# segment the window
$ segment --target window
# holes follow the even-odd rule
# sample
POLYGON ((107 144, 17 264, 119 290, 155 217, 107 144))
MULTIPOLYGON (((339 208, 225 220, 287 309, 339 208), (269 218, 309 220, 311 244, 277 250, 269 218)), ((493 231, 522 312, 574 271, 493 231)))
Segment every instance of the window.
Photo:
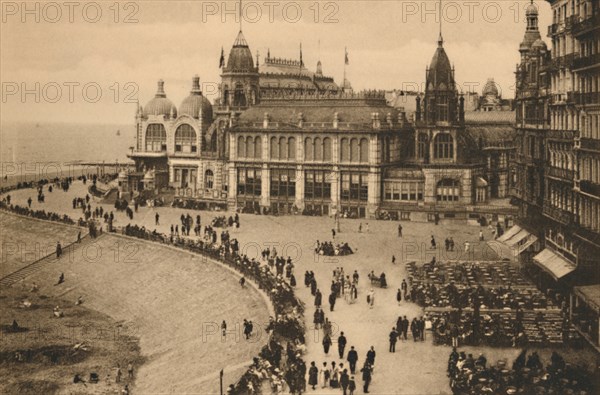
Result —
POLYGON ((384 184, 384 200, 391 201, 414 202, 423 200, 423 192, 424 186, 422 182, 418 181, 386 181, 384 184))
POLYGON ((363 163, 368 163, 369 159, 369 143, 368 139, 364 138, 363 137, 360 141, 360 162, 363 163))
POLYGON ((239 136, 237 142, 238 140, 237 151, 237 156, 240 158, 245 158, 246 156, 246 146, 245 139, 243 136, 239 136))
POLYGON ((313 143, 311 138, 306 138, 304 144, 304 148, 305 160, 310 161, 312 161, 314 157, 313 154, 313 143))
POLYGON ((327 137, 323 139, 323 160, 326 161, 331 161, 332 159, 332 142, 331 138, 327 137))
POLYGON ((253 158, 255 155, 255 148, 254 141, 252 137, 247 137, 246 140, 246 157, 251 158, 253 158))
POLYGON ((305 198, 312 200, 329 200, 331 197, 331 192, 330 173, 326 171, 316 170, 309 170, 305 172, 305 198))
POLYGON ((428 140, 427 135, 423 133, 419 133, 418 138, 417 146, 418 158, 421 159, 425 159, 427 158, 429 153, 428 150, 428 140))
POLYGON ((295 175, 296 169, 271 169, 271 197, 278 198, 282 198, 279 200, 288 200, 295 199, 295 175))
POLYGON ((214 175, 212 171, 213 170, 208 169, 210 170, 206 170, 205 175, 205 188, 209 189, 213 189, 214 183, 214 175))
POLYGON ((347 138, 343 138, 340 145, 341 147, 341 160, 342 162, 346 162, 350 161, 350 146, 349 141, 347 138))
POLYGON ((166 151, 166 132, 164 126, 161 124, 151 124, 147 126, 146 135, 146 151, 151 152, 162 152, 166 151))
POLYGON ((323 155, 322 148, 322 142, 321 138, 317 137, 314 140, 314 159, 317 161, 322 161, 323 158, 322 153, 323 155))
POLYGON ((196 132, 191 125, 187 124, 181 124, 177 129, 175 133, 175 151, 185 153, 193 153, 197 152, 196 132))
POLYGON ((253 198, 261 196, 261 168, 237 168, 237 181, 238 186, 237 193, 238 196, 252 197, 253 198))
POLYGON ((452 159, 454 155, 453 138, 450 134, 446 133, 440 133, 435 137, 434 142, 434 154, 436 159, 452 159))
POLYGON ((262 140, 260 136, 256 136, 254 140, 254 158, 257 159, 261 159, 262 157, 262 140))
POLYGON ((368 201, 368 175, 361 173, 342 173, 341 194, 341 200, 368 201))
POLYGON ((296 140, 294 137, 290 137, 288 140, 288 153, 287 158, 291 160, 294 160, 296 157, 296 140))
POLYGON ((359 148, 360 150, 358 139, 354 138, 350 140, 350 161, 353 162, 359 162, 360 160, 360 155, 359 148))
POLYGON ((459 201, 460 191, 460 185, 459 181, 451 179, 444 179, 437 183, 437 201, 444 202, 459 201))

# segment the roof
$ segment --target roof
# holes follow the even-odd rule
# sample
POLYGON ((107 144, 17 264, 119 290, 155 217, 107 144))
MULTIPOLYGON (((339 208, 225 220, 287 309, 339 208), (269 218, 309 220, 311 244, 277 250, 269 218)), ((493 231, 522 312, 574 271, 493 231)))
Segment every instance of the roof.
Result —
POLYGON ((177 109, 173 103, 167 98, 164 89, 164 81, 159 79, 158 84, 157 92, 154 98, 149 101, 143 108, 143 113, 145 117, 152 115, 164 115, 169 116, 173 113, 173 117, 177 117, 177 109))
POLYGON ((507 124, 514 125, 516 121, 516 111, 465 111, 465 122, 467 125, 472 124, 507 124))
POLYGON ((550 274, 557 280, 569 274, 575 270, 576 266, 571 263, 567 260, 550 249, 547 248, 543 250, 533 258, 534 262, 543 269, 550 274))
POLYGON ((437 89, 444 90, 454 90, 455 88, 452 68, 448 57, 443 47, 443 40, 440 34, 437 48, 432 58, 427 74, 427 84, 426 88, 428 91, 437 89))
POLYGON ((253 59, 252 54, 245 39, 241 30, 240 30, 228 57, 226 69, 223 71, 231 71, 240 72, 242 71, 255 72, 253 59))
POLYGON ((466 132, 480 148, 480 149, 488 147, 498 147, 515 146, 516 129, 512 126, 508 125, 479 125, 481 126, 466 125, 466 132))
POLYGON ((340 125, 347 123, 372 124, 372 113, 378 113, 381 124, 385 128, 387 115, 390 114, 395 125, 397 125, 398 111, 388 106, 383 98, 380 99, 350 95, 344 97, 340 95, 333 98, 307 99, 302 98, 294 99, 262 99, 259 105, 249 108, 240 115, 239 124, 250 123, 262 123, 267 112, 270 122, 279 122, 297 125, 301 113, 303 122, 308 123, 322 123, 331 127, 336 116, 340 125))

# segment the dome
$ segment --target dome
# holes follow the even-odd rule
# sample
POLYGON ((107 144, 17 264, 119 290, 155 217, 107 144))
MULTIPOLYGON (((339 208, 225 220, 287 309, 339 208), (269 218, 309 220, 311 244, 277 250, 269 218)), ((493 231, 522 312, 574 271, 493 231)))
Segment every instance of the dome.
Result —
POLYGON ((489 78, 486 83, 483 89, 482 94, 483 96, 487 96, 489 95, 494 96, 498 96, 499 92, 496 84, 493 78, 489 78))
POLYGON ((153 99, 149 101, 143 109, 143 113, 146 118, 150 115, 164 115, 168 117, 173 113, 173 117, 177 117, 177 110, 173 103, 167 98, 164 89, 164 81, 159 79, 157 93, 153 99))
POLYGON ((212 122, 212 106, 208 99, 201 93, 199 78, 197 75, 193 77, 192 89, 189 96, 184 99, 179 108, 179 115, 187 115, 196 119, 200 118, 199 117, 200 110, 202 110, 203 120, 210 123, 212 122))
POLYGON ((534 48, 546 50, 547 48, 546 43, 540 38, 541 39, 538 39, 532 44, 532 48, 534 48))
POLYGON ((448 57, 443 47, 443 39, 441 33, 438 42, 438 47, 435 52, 431 61, 427 75, 427 90, 443 89, 444 90, 454 90, 454 82, 453 71, 448 57))
POLYGON ((538 8, 533 2, 533 0, 531 2, 526 9, 526 16, 529 16, 538 15, 538 8))
POLYGON ((229 71, 254 71, 254 64, 252 54, 244 37, 241 30, 240 31, 229 54, 229 56, 226 69, 229 71))

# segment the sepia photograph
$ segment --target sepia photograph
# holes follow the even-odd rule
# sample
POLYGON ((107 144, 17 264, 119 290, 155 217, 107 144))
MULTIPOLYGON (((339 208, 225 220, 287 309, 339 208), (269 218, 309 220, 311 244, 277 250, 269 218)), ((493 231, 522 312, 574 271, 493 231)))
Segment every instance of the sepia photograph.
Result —
POLYGON ((163 394, 234 395, 591 395, 600 393, 600 0, 142 0, 0 1, 0 395, 163 394))

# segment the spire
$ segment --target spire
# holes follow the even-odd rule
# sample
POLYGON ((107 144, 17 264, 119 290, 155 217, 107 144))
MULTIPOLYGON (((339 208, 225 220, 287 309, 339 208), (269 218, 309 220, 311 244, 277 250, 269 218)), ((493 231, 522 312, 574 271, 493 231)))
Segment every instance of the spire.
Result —
POLYGON ((196 75, 198 74, 194 75, 192 83, 192 89, 189 93, 197 95, 201 94, 200 83, 200 79, 198 75, 196 75))
POLYGON ((443 46, 442 25, 443 16, 442 11, 442 0, 439 0, 439 8, 438 12, 439 22, 439 31, 438 46, 441 47, 443 46))
POLYGON ((239 24, 240 34, 242 31, 242 9, 243 11, 242 4, 242 0, 240 0, 239 3, 239 24))
POLYGON ((300 41, 300 64, 301 68, 303 65, 303 61, 302 48, 302 44, 300 41))

